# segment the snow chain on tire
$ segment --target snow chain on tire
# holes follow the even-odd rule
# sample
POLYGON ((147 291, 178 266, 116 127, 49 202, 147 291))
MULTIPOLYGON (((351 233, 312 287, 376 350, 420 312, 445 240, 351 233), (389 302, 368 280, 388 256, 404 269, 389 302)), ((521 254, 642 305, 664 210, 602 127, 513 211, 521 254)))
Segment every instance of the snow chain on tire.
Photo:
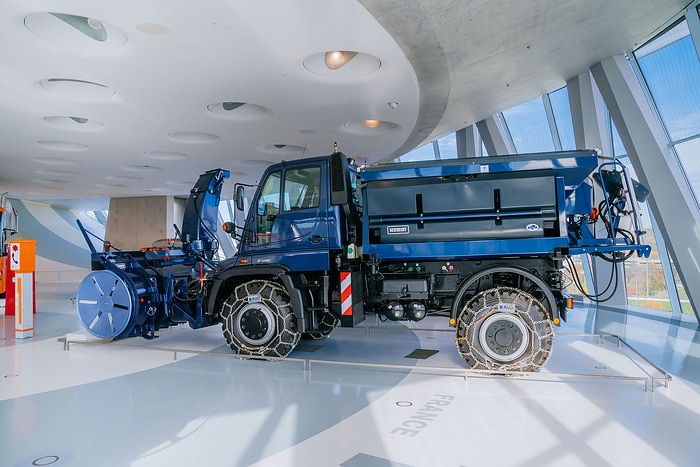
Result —
POLYGON ((323 313, 320 320, 318 324, 318 330, 304 333, 302 334, 302 338, 307 339, 311 339, 316 340, 329 337, 332 333, 335 328, 340 324, 340 320, 336 316, 331 313, 323 313))
POLYGON ((503 287, 483 291, 474 296, 465 306, 458 316, 456 342, 459 353, 472 368, 499 371, 519 371, 526 372, 537 371, 545 364, 551 353, 554 335, 553 326, 542 303, 526 292, 513 288, 503 287))
POLYGON ((265 357, 276 360, 288 356, 296 346, 300 337, 288 294, 285 289, 273 282, 264 280, 256 280, 238 285, 222 306, 221 317, 223 324, 223 334, 229 347, 240 356, 253 355, 265 357))

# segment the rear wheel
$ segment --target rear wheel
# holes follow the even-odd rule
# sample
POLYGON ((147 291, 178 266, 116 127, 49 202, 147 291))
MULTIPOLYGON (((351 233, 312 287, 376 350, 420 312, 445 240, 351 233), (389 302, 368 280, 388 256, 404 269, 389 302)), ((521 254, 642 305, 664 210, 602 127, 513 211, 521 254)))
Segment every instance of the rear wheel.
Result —
POLYGON ((262 280, 256 280, 239 285, 224 303, 221 312, 221 317, 223 324, 223 334, 228 345, 240 355, 256 355, 271 358, 284 358, 294 349, 298 342, 300 335, 297 331, 296 319, 293 313, 289 297, 285 290, 274 282, 262 280))
POLYGON ((503 287, 491 289, 478 293, 468 302, 459 315, 457 323, 457 346, 460 354, 469 364, 471 368, 504 371, 536 371, 543 366, 551 353, 554 334, 552 325, 545 308, 541 302, 528 293, 514 288, 503 287))

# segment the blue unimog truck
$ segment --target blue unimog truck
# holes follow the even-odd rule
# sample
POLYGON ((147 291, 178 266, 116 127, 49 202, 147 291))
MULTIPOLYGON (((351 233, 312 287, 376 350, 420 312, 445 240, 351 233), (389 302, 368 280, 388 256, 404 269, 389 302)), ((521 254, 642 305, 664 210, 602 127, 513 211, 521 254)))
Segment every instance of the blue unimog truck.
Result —
MULTIPOLYGON (((600 163, 594 150, 375 165, 357 168, 352 160, 336 150, 332 155, 274 164, 266 170, 251 200, 244 225, 224 224, 224 230, 239 240, 236 256, 218 261, 218 207, 222 185, 230 172, 218 169, 203 173, 190 193, 180 231, 181 246, 129 251, 94 247, 90 232, 81 227, 92 252, 93 270, 79 286, 76 303, 80 320, 88 331, 99 338, 155 337, 158 329, 185 322, 193 328, 221 325, 226 342, 237 354, 277 359, 290 355, 301 337, 328 338, 336 326, 356 326, 371 312, 385 319, 419 321, 429 314, 445 316, 446 325, 454 327, 458 352, 472 368, 506 371, 536 371, 545 363, 552 350, 554 334, 573 302, 565 290, 564 262, 569 256, 589 252, 615 264, 635 254, 648 256, 651 248, 643 243, 634 194, 635 188, 619 161, 600 163), (597 205, 593 202, 594 185, 600 185, 603 194, 597 205), (594 232, 594 222, 601 222, 603 234, 594 232)), ((236 208, 243 210, 244 185, 236 185, 236 208)))

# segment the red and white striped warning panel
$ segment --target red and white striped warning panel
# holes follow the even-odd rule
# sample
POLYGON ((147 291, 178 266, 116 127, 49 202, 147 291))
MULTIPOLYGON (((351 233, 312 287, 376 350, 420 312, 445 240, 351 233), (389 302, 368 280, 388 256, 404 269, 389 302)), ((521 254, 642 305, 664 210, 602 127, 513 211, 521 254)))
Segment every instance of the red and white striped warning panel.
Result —
POLYGON ((340 271, 341 287, 341 314, 344 316, 352 316, 352 289, 351 272, 340 271))

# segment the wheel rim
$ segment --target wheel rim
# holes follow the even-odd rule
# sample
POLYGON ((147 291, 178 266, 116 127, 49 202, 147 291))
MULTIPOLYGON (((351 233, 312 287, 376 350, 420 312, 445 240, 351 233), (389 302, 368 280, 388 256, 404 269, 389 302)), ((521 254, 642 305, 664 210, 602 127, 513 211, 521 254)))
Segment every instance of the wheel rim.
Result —
POLYGON ((272 311, 267 307, 259 303, 254 304, 246 304, 236 315, 234 325, 236 330, 242 341, 249 345, 261 345, 267 343, 273 336, 275 332, 275 317, 272 311))
POLYGON ((491 358, 496 361, 506 362, 510 362, 517 359, 523 355, 529 346, 529 332, 524 322, 517 316, 509 313, 497 312, 484 320, 479 329, 479 340, 482 350, 491 358))

